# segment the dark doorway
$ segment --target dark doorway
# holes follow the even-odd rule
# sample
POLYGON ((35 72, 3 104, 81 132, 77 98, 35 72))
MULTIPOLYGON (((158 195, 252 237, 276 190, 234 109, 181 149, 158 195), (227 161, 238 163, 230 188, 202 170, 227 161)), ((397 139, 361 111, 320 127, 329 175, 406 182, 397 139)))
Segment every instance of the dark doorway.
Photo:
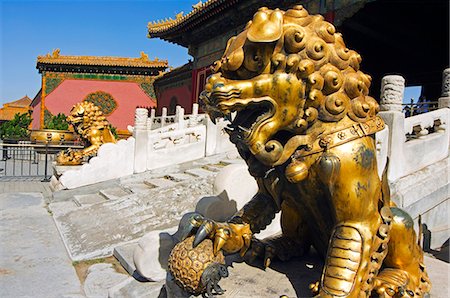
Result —
POLYGON ((373 80, 370 94, 379 100, 381 78, 387 74, 399 74, 405 77, 407 86, 419 85, 424 86, 424 96, 429 100, 436 100, 440 96, 442 80, 442 71, 449 66, 449 0, 378 0, 368 3, 354 15, 345 21, 338 27, 338 31, 342 33, 348 48, 356 50, 363 58, 361 67, 362 71, 372 76, 373 80))
POLYGON ((176 96, 173 96, 170 100, 168 112, 169 115, 174 115, 176 111, 176 107, 178 104, 178 100, 176 96))

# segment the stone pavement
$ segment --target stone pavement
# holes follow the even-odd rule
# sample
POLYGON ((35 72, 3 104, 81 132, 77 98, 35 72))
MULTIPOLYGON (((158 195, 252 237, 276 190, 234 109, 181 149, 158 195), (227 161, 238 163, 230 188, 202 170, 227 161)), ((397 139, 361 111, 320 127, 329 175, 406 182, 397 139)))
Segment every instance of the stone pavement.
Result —
MULTIPOLYGON (((39 193, 1 193, 0 198, 0 237, 1 241, 0 252, 0 297, 9 297, 13 298, 20 297, 82 297, 82 292, 80 282, 68 257, 50 214, 46 211, 43 195, 39 193)), ((19 186, 13 185, 12 189, 19 186)))
POLYGON ((25 179, 9 178, 11 179, 4 178, 0 179, 0 194, 11 193, 16 193, 20 192, 25 193, 31 192, 42 193, 45 198, 51 198, 52 194, 49 183, 45 183, 41 182, 42 178, 31 178, 25 179))
POLYGON ((52 213, 60 234, 72 260, 76 261, 96 258, 111 255, 115 247, 131 241, 137 241, 146 233, 153 230, 163 230, 177 225, 183 214, 194 210, 198 200, 213 193, 213 183, 218 171, 226 165, 235 162, 243 162, 223 154, 179 165, 121 178, 114 183, 106 186, 103 182, 95 187, 66 191, 59 191, 54 194, 54 199, 49 205, 49 209, 52 213))

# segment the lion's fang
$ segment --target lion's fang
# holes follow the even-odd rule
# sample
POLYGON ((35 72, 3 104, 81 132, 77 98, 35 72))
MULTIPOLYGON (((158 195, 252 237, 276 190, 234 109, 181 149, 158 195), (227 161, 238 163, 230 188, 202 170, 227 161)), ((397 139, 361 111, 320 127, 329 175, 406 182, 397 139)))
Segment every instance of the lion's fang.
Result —
POLYGON ((248 133, 250 133, 250 129, 243 127, 239 125, 238 127, 239 129, 248 133))

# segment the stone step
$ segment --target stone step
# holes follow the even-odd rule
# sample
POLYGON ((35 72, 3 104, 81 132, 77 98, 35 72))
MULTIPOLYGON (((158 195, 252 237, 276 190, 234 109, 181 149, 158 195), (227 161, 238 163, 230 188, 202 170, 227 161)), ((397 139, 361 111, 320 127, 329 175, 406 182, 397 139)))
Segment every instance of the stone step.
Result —
POLYGON ((138 245, 135 241, 134 243, 130 243, 122 245, 116 246, 114 249, 113 254, 120 263, 122 266, 130 275, 131 276, 135 275, 136 268, 134 264, 133 257, 134 250, 135 250, 138 245))
POLYGON ((446 158, 407 176, 401 178, 390 184, 391 190, 391 199, 395 202, 412 217, 415 222, 414 227, 418 233, 418 219, 420 214, 422 220, 424 235, 424 242, 432 249, 438 249, 447 242, 450 229, 448 218, 450 207, 450 174, 450 157, 446 158))
POLYGON ((172 173, 174 174, 170 174, 165 176, 163 176, 167 179, 171 180, 175 182, 180 182, 192 179, 196 176, 189 175, 191 174, 179 173, 172 173))
POLYGON ((108 298, 152 298, 159 297, 161 298, 166 297, 164 286, 165 282, 141 282, 130 276, 129 278, 120 283, 115 286, 110 288, 108 292, 108 298))
MULTIPOLYGON (((173 187, 176 183, 176 182, 170 179, 163 177, 162 178, 158 178, 148 179, 144 180, 144 184, 151 186, 165 188, 173 187)), ((168 177, 170 177, 169 175, 168 177)))
POLYGON ((72 202, 75 207, 67 206, 67 201, 64 206, 50 204, 50 210, 55 209, 53 217, 70 256, 75 261, 96 258, 111 255, 114 248, 121 244, 130 242, 141 237, 147 232, 155 230, 163 230, 177 225, 182 215, 195 209, 196 204, 201 198, 212 194, 214 174, 207 177, 193 177, 192 179, 176 183, 166 179, 172 187, 156 187, 150 190, 144 182, 140 185, 147 188, 148 192, 138 192, 113 200, 105 200, 103 196, 98 195, 104 202, 78 207, 72 202))
POLYGON ((219 165, 215 164, 207 164, 209 165, 205 165, 200 168, 213 172, 219 172, 224 166, 219 165))
POLYGON ((83 195, 75 195, 73 199, 73 202, 79 207, 105 202, 107 200, 104 196, 97 194, 85 194, 83 195))
POLYGON ((135 182, 127 184, 123 184, 123 187, 130 191, 131 193, 138 194, 146 194, 152 191, 157 186, 147 184, 143 181, 141 182, 135 182))
POLYGON ((123 187, 112 187, 114 188, 109 188, 100 190, 99 193, 102 196, 106 199, 111 200, 115 200, 123 198, 131 194, 132 193, 130 190, 122 188, 123 187))
POLYGON ((206 178, 213 175, 217 174, 216 172, 210 171, 203 168, 192 168, 194 169, 189 169, 184 172, 198 177, 206 178))

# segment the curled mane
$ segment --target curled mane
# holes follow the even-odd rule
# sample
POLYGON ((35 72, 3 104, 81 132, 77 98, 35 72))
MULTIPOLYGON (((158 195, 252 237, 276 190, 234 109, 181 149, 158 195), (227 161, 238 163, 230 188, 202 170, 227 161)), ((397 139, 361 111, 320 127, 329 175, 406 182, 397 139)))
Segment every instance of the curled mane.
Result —
POLYGON ((371 82, 371 77, 360 71, 361 56, 356 52, 346 47, 341 34, 337 33, 333 25, 325 21, 323 17, 318 15, 312 16, 301 6, 296 6, 285 12, 283 20, 283 36, 278 40, 272 60, 271 72, 280 71, 294 73, 306 83, 305 116, 309 122, 316 117, 324 121, 338 121, 347 115, 354 121, 364 121, 378 113, 379 107, 375 99, 367 95, 371 82))
POLYGON ((90 102, 84 101, 76 104, 73 108, 71 112, 71 117, 75 119, 78 117, 82 117, 82 121, 79 123, 72 123, 79 127, 77 128, 84 138, 86 137, 84 131, 88 128, 94 128, 101 129, 108 126, 108 122, 106 118, 100 108, 92 103, 90 102))

